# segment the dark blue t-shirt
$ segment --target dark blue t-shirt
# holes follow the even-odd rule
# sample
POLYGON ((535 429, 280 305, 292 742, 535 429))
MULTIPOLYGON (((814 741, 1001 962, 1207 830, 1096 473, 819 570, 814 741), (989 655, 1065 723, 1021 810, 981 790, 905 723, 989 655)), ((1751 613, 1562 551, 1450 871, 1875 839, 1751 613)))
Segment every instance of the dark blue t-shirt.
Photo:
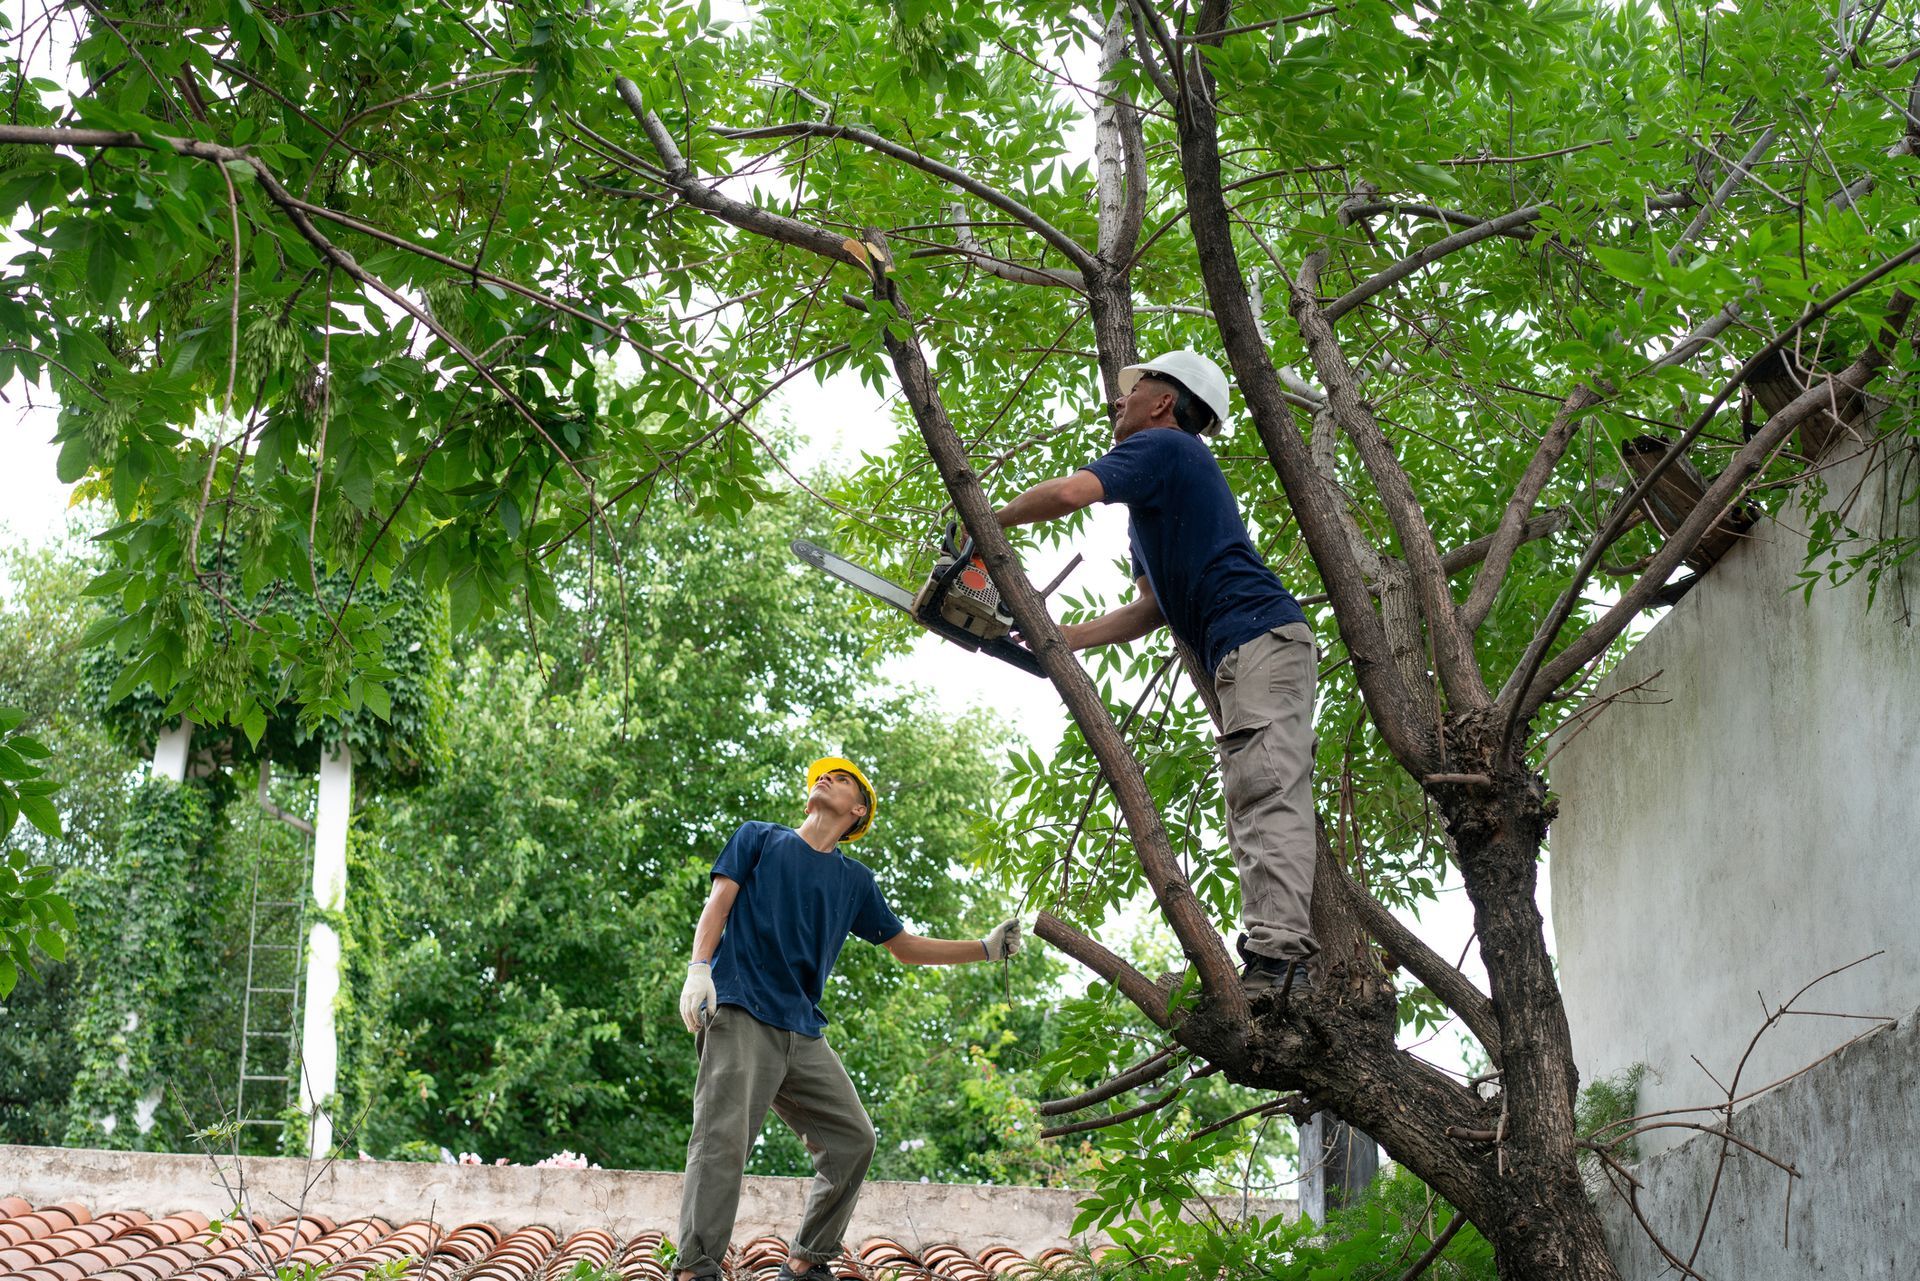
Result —
POLYGON ((1300 606, 1263 562, 1252 543, 1232 493, 1212 453, 1199 438, 1175 427, 1143 428, 1086 467, 1100 479, 1107 503, 1124 503, 1130 511, 1129 533, 1135 576, 1146 576, 1170 629, 1198 653, 1212 674, 1232 650, 1274 628, 1307 621, 1300 606))
POLYGON ((849 933, 880 945, 905 928, 882 897, 870 868, 838 852, 820 853, 789 827, 750 821, 739 828, 714 863, 712 874, 734 880, 740 887, 713 959, 712 972, 718 1003, 741 1006, 763 1023, 813 1037, 819 1036, 827 1022, 818 1005, 833 966, 849 933))

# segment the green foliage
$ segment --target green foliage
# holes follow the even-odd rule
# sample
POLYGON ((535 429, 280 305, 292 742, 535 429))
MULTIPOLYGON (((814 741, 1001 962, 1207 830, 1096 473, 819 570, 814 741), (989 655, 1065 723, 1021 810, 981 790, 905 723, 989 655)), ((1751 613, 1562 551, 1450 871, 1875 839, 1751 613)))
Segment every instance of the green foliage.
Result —
MULTIPOLYGON (((346 575, 328 575, 314 592, 275 581, 245 600, 251 614, 285 621, 285 646, 260 670, 238 649, 232 628, 216 629, 183 662, 195 681, 222 681, 233 686, 223 699, 242 709, 233 725, 203 722, 194 729, 194 750, 222 763, 239 764, 264 756, 284 767, 312 773, 323 755, 343 744, 353 751, 356 778, 368 786, 401 785, 415 781, 441 758, 448 642, 445 600, 403 579, 385 589, 354 585, 346 575), (336 706, 307 683, 341 663, 360 664, 367 676, 346 682, 347 702, 336 706)), ((85 666, 85 688, 104 720, 131 751, 148 751, 157 736, 193 709, 156 694, 149 660, 128 660, 118 648, 129 631, 124 617, 113 614, 91 628, 87 638, 101 642, 85 666)), ((85 594, 96 598, 117 594, 126 575, 111 569, 90 581, 85 594)))
POLYGON ((45 744, 20 729, 28 714, 23 710, 0 706, 0 1000, 12 993, 21 972, 39 977, 31 955, 35 949, 56 961, 64 960, 68 937, 76 924, 71 904, 53 889, 58 871, 51 866, 34 864, 25 849, 6 850, 6 838, 22 816, 47 837, 57 839, 64 833, 52 797, 58 785, 37 762, 53 755, 45 744))
MULTIPOLYGON (((37 871, 25 879, 37 885, 52 871, 60 878, 38 903, 61 919, 52 897, 65 898, 76 869, 99 868, 116 841, 132 763, 110 740, 81 695, 79 639, 91 617, 91 605, 77 596, 85 575, 70 549, 58 545, 37 551, 0 547, 0 703, 27 713, 20 727, 51 749, 48 778, 57 777, 62 786, 49 797, 58 809, 57 837, 28 822, 16 824, 0 857, 16 875, 18 858, 37 871)), ((74 1016, 76 937, 65 930, 67 959, 34 958, 41 982, 20 984, 0 1000, 0 1143, 56 1143, 66 1127, 66 1101, 79 1058, 67 1029, 74 1016)), ((46 928, 42 916, 29 906, 26 929, 46 928)), ((0 919, 16 919, 0 906, 0 919)))
MULTIPOLYGON (((1637 1113, 1639 1086, 1647 1071, 1647 1064, 1637 1062, 1621 1072, 1589 1082, 1581 1091, 1576 1101, 1575 1118, 1576 1133, 1582 1137, 1609 1144, 1614 1155, 1621 1160, 1630 1162, 1638 1159, 1639 1147, 1636 1139, 1619 1139, 1637 1113)), ((1598 1161, 1592 1153, 1584 1153, 1582 1161, 1598 1161)))
MULTIPOLYGON (((1156 1281, 1328 1281, 1389 1281, 1402 1276, 1437 1236, 1451 1227, 1456 1211, 1436 1199, 1411 1175, 1397 1167, 1381 1175, 1358 1205, 1333 1212, 1324 1225, 1304 1218, 1288 1224, 1279 1217, 1239 1219, 1240 1205, 1226 1198, 1216 1204, 1216 1214, 1184 1215, 1178 1205, 1156 1206, 1109 1229, 1119 1250, 1085 1269, 1089 1281, 1145 1276, 1156 1281)), ((1443 1281, 1492 1281, 1496 1275, 1491 1248, 1471 1224, 1464 1224, 1422 1276, 1443 1281)))

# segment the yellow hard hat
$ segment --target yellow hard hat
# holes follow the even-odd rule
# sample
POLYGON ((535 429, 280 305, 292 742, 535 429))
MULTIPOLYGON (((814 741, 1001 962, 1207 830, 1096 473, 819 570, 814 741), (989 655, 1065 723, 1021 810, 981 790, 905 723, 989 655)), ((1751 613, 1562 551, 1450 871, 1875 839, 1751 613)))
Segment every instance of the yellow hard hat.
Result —
POLYGON ((835 770, 843 770, 849 773, 856 779, 864 794, 866 803, 866 813, 840 840, 851 841, 863 836, 871 827, 877 808, 874 788, 859 767, 849 760, 839 757, 823 757, 813 762, 808 769, 806 779, 806 791, 809 795, 812 789, 822 775, 835 770))

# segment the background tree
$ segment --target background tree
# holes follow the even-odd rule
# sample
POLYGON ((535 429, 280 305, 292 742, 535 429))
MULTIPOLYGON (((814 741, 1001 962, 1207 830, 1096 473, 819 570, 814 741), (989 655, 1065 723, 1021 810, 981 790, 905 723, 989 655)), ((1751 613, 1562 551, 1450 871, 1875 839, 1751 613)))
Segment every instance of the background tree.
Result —
POLYGON ((558 612, 552 549, 582 537, 623 570, 612 521, 666 483, 702 518, 764 500, 750 410, 785 379, 847 366, 900 387, 920 434, 835 496, 844 535, 922 567, 925 529, 951 504, 973 529, 1081 732, 1056 769, 1029 768, 1024 803, 1070 838, 1034 839, 1025 878, 1053 888, 1045 935, 1112 982, 1168 1039, 1163 1065, 1283 1092, 1363 1125, 1488 1235, 1505 1276, 1612 1275, 1577 1173, 1572 1051, 1532 896, 1550 810, 1535 745, 1685 561, 1702 559, 1742 501, 1768 506, 1836 439, 1902 443, 1914 258, 1912 5, 1679 6, 1343 2, 1292 15, 1265 3, 1093 12, 1057 5, 780 3, 735 34, 696 10, 642 4, 533 12, 370 0, 307 14, 194 7, 157 31, 135 6, 96 5, 76 54, 90 87, 67 102, 21 85, 4 199, 33 218, 6 324, 19 370, 59 388, 65 477, 97 471, 125 519, 110 538, 130 592, 114 631, 178 708, 238 720, 213 661, 291 664, 315 717, 354 707, 375 684, 346 627, 247 611, 199 545, 237 530, 259 579, 407 574, 450 591, 461 627, 518 603, 538 619, 558 612), (1139 715, 1065 653, 1004 540, 987 524, 988 499, 1096 453, 1117 372, 1143 342, 1224 349, 1246 408, 1228 463, 1261 539, 1320 616, 1330 654, 1321 771, 1329 833, 1317 902, 1328 976, 1309 999, 1248 1009, 1215 928, 1233 898, 1208 827, 1204 722, 1190 699, 1139 715), (1494 1101, 1394 1048, 1396 998, 1373 942, 1462 1020, 1500 1073, 1494 1101), (1451 864, 1464 877, 1491 983, 1485 995, 1379 908, 1451 864), (1075 927, 1142 885, 1152 890, 1196 982, 1159 986, 1075 927), (1638 524, 1662 480, 1695 469, 1698 500, 1685 515, 1638 524), (1093 117, 1095 164, 1067 162, 1062 129, 1093 117), (634 376, 602 376, 615 348, 634 376))

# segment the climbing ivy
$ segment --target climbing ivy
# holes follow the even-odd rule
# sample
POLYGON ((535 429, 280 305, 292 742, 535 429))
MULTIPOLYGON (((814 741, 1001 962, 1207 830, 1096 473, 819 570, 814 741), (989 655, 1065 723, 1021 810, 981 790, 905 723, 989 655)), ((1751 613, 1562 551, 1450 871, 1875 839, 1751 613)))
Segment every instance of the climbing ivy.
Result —
POLYGON ((217 794, 198 780, 181 783, 155 778, 132 794, 116 851, 104 871, 77 876, 72 894, 83 927, 81 954, 82 1008, 72 1030, 81 1063, 73 1083, 65 1141, 67 1145, 124 1149, 145 1148, 155 1112, 165 1101, 165 1088, 180 1066, 175 1052, 183 1045, 199 982, 208 974, 201 888, 213 850, 218 816, 217 794))

